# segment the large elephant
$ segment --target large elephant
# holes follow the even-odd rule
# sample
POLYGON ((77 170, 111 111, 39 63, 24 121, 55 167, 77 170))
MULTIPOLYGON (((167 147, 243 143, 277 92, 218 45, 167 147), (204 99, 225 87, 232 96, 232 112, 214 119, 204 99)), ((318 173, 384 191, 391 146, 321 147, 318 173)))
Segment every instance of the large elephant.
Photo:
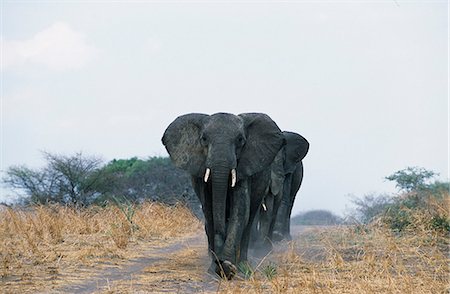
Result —
POLYGON ((266 192, 270 177, 270 165, 285 142, 283 134, 276 124, 268 115, 260 113, 247 113, 236 115, 225 113, 219 113, 211 115, 191 113, 181 116, 174 120, 165 131, 162 141, 176 166, 187 171, 191 175, 193 187, 201 202, 205 220, 205 228, 212 259, 210 270, 229 279, 236 274, 238 263, 247 261, 247 255, 249 238, 252 222, 266 192))
POLYGON ((303 165, 302 161, 309 149, 309 142, 303 137, 296 133, 283 131, 286 143, 278 153, 271 166, 271 170, 270 187, 257 214, 256 220, 253 227, 252 234, 252 246, 265 252, 271 250, 273 241, 280 241, 284 239, 290 240, 290 217, 295 198, 303 179, 303 165))

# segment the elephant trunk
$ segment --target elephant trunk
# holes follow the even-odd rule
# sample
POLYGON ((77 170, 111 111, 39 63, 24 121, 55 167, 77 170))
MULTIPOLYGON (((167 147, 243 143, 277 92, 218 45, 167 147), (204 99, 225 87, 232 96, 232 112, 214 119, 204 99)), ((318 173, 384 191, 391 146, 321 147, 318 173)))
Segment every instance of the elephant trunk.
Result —
POLYGON ((225 240, 226 232, 226 209, 229 180, 230 170, 227 164, 213 166, 211 172, 212 194, 212 208, 214 232, 214 245, 215 253, 220 257, 225 240))
POLYGON ((289 207, 291 202, 290 197, 291 186, 292 174, 288 174, 285 178, 284 183, 281 199, 277 213, 275 217, 275 221, 273 229, 273 235, 272 237, 274 241, 280 241, 286 238, 286 233, 289 228, 286 228, 287 224, 290 220, 289 207))

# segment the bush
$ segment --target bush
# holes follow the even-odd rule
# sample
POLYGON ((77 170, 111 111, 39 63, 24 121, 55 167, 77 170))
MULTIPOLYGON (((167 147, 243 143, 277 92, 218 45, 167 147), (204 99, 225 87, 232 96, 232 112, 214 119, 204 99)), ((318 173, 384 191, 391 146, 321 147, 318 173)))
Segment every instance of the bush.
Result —
POLYGON ((381 221, 387 225, 393 230, 397 232, 412 231, 431 231, 446 234, 450 233, 450 218, 448 209, 450 204, 450 194, 447 192, 436 194, 432 193, 432 191, 420 191, 422 192, 411 193, 407 193, 400 196, 394 202, 381 217, 381 221))
POLYGON ((367 195, 360 199, 356 198, 351 201, 355 204, 355 217, 365 224, 376 220, 386 225, 392 230, 398 233, 403 232, 430 232, 442 234, 446 234, 450 233, 450 221, 449 214, 450 196, 449 192, 450 186, 449 182, 431 181, 438 173, 417 167, 409 167, 405 169, 398 171, 386 178, 391 181, 395 181, 401 195, 391 197, 386 195, 367 195))
POLYGON ((102 177, 96 188, 100 195, 95 202, 101 204, 116 201, 113 199, 127 199, 124 201, 139 202, 146 200, 155 201, 173 205, 179 202, 185 203, 197 216, 201 215, 200 203, 192 188, 189 176, 184 172, 176 168, 172 163, 168 157, 151 157, 145 160, 134 157, 130 159, 113 160, 101 169, 102 177))
POLYGON ((370 222, 383 213, 391 206, 394 201, 392 197, 385 194, 378 195, 374 194, 368 194, 363 196, 363 198, 352 197, 351 201, 355 206, 355 210, 352 214, 352 217, 362 223, 366 224, 370 222))
POLYGON ((45 204, 50 203, 67 204, 77 206, 87 206, 92 204, 103 205, 115 203, 118 198, 122 202, 140 203, 146 200, 154 201, 172 205, 181 202, 187 205, 199 218, 202 214, 200 203, 192 188, 189 175, 174 166, 168 157, 151 157, 145 160, 135 157, 128 159, 114 159, 105 165, 99 158, 78 153, 70 156, 53 154, 44 152, 45 166, 39 169, 32 169, 25 166, 14 166, 9 168, 3 181, 9 186, 22 195, 24 204, 34 203, 45 204))
POLYGON ((398 188, 402 194, 396 198, 394 202, 382 217, 382 221, 388 225, 393 230, 397 232, 408 231, 415 231, 419 230, 432 231, 445 234, 450 232, 449 205, 449 195, 450 183, 437 181, 430 182, 432 178, 439 174, 419 167, 410 167, 396 172, 392 175, 385 178, 391 181, 395 181, 398 188))

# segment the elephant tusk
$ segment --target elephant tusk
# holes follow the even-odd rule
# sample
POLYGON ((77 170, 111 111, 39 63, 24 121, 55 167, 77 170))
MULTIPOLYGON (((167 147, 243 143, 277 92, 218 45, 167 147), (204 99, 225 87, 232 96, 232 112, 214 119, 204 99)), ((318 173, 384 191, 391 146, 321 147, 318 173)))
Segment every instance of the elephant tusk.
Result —
POLYGON ((236 171, 237 170, 233 169, 231 171, 231 187, 235 187, 236 181, 236 171))
POLYGON ((210 171, 212 171, 208 168, 207 167, 204 177, 204 182, 207 182, 209 178, 210 174, 210 171))
POLYGON ((266 210, 267 212, 267 208, 264 202, 263 201, 262 206, 265 212, 266 210))

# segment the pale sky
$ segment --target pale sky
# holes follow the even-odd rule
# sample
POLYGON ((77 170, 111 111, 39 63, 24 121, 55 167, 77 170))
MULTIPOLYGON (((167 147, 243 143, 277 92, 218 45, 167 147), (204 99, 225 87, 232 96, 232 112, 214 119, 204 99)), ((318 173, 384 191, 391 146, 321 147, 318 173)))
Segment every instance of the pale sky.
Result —
MULTIPOLYGON (((294 207, 294 213, 311 209, 327 209, 341 214, 349 204, 349 194, 360 196, 369 193, 393 193, 396 188, 383 178, 408 166, 421 166, 439 173, 441 180, 448 180, 448 1, 256 1, 7 1, 2 2, 2 86, 1 171, 16 163, 38 168, 43 165, 41 150, 71 155, 77 151, 100 156, 106 161, 117 158, 168 156, 160 140, 165 129, 177 116, 192 112, 211 114, 218 112, 264 112, 273 118, 282 130, 299 132, 310 141, 310 152, 304 160, 305 178, 294 207)), ((0 202, 13 193, 2 187, 0 202)))

